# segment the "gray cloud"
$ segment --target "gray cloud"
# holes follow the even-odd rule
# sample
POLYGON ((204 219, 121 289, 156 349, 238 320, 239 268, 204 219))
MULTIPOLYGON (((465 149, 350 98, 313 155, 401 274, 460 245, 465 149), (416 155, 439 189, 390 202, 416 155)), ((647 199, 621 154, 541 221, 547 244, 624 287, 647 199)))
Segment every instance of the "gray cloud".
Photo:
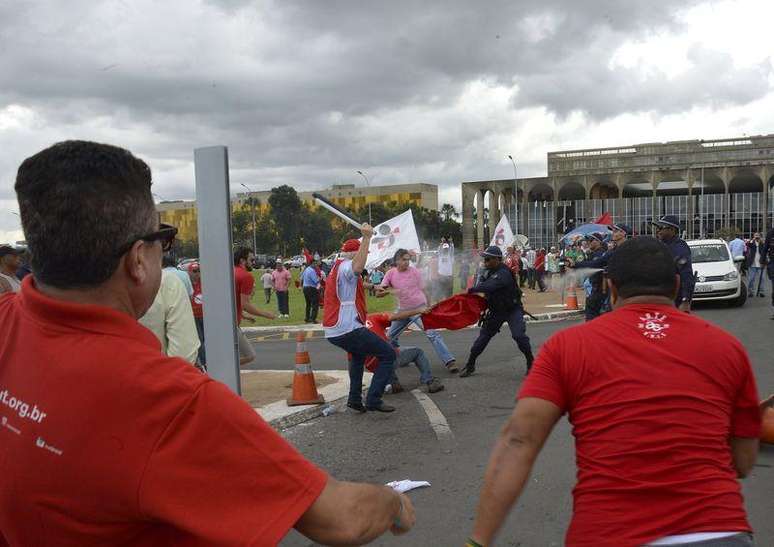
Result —
MULTIPOLYGON (((612 52, 625 41, 645 37, 657 31, 681 31, 675 13, 699 0, 596 0, 542 0, 474 2, 247 1, 167 2, 80 2, 0 3, 0 107, 17 104, 35 111, 38 128, 14 130, 14 144, 0 134, 0 198, 13 195, 8 183, 22 157, 53 141, 69 137, 104 139, 126 146, 152 161, 162 196, 192 196, 190 149, 216 142, 230 145, 234 180, 263 187, 289 182, 302 189, 355 179, 353 170, 367 168, 379 183, 421 179, 450 186, 458 181, 508 175, 508 166, 493 174, 489 155, 499 139, 511 139, 522 111, 564 117, 579 111, 596 121, 631 112, 675 113, 701 105, 716 106, 746 104, 769 92, 770 65, 738 70, 728 56, 696 48, 690 53, 695 67, 672 80, 658 72, 643 79, 638 69, 607 68, 612 52), (472 83, 482 81, 490 85, 519 86, 511 100, 515 118, 507 120, 461 113, 455 106, 472 83)), ((525 173, 543 168, 541 159, 526 158, 525 173)))

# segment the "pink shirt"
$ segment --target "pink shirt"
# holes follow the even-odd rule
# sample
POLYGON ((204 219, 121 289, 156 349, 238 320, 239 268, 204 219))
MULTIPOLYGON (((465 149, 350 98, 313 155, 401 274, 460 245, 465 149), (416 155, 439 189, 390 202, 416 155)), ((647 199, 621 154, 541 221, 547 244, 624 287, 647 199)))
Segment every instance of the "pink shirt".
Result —
POLYGON ((411 266, 403 273, 394 267, 389 270, 382 281, 381 286, 385 288, 391 287, 398 290, 399 309, 403 310, 407 310, 427 305, 427 301, 423 292, 424 284, 421 274, 415 267, 411 266))
POLYGON ((272 271, 272 277, 275 291, 287 291, 291 278, 291 274, 286 268, 281 271, 275 270, 272 271))

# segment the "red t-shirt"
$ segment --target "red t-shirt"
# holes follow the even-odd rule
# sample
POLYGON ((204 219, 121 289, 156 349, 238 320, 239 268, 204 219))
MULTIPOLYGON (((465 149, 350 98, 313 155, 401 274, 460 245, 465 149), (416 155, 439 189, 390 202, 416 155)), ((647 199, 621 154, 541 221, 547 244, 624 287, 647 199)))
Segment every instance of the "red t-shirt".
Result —
POLYGON ((252 296, 254 290, 255 280, 251 273, 247 271, 244 267, 236 266, 234 270, 235 293, 236 297, 237 325, 241 322, 243 309, 240 295, 252 296))
POLYGON ((191 303, 193 314, 195 318, 203 318, 203 296, 202 291, 201 280, 192 283, 193 291, 191 298, 191 303))
POLYGON ((729 436, 758 438, 761 420, 756 385, 744 347, 731 335, 704 320, 663 305, 628 305, 583 325, 561 331, 546 342, 519 393, 519 398, 535 397, 551 401, 568 414, 576 442, 577 485, 574 490, 574 515, 565 540, 568 546, 617 546, 641 545, 668 535, 718 531, 750 531, 728 441, 729 436))
MULTIPOLYGON (((389 328, 391 323, 388 314, 384 313, 380 314, 372 314, 367 316, 366 327, 384 340, 389 342, 389 339, 386 333, 389 328)), ((366 359, 364 364, 365 368, 371 372, 375 372, 378 367, 378 359, 374 356, 368 356, 366 359)), ((400 350, 395 347, 396 353, 400 350)))
POLYGON ((327 481, 327 475, 303 458, 244 402, 224 385, 203 375, 182 359, 163 356, 156 336, 129 316, 109 308, 52 300, 37 291, 28 275, 19 294, 0 299, 0 544, 71 546, 122 545, 164 546, 175 545, 276 545, 320 494, 327 481))

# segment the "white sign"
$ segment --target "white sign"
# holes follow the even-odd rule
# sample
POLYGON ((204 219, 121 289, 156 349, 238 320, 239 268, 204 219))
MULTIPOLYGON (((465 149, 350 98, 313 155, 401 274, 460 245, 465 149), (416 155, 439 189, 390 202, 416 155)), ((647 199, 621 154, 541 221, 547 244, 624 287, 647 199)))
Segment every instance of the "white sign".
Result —
POLYGON ((392 259, 396 251, 401 248, 411 251, 420 252, 420 247, 411 209, 376 226, 370 243, 369 252, 366 264, 366 269, 371 270, 379 266, 387 259, 392 259))
POLYGON ((489 246, 497 246, 505 253, 507 247, 512 245, 514 240, 514 236, 507 218, 504 214, 496 227, 491 241, 489 246))

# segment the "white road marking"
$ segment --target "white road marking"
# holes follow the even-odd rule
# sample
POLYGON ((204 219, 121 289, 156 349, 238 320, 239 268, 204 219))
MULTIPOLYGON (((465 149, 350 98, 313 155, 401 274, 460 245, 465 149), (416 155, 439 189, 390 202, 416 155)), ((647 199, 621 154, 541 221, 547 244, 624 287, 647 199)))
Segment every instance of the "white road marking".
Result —
POLYGON ((415 389, 411 392, 419 402, 426 414, 433 430, 444 451, 450 452, 454 444, 454 435, 450 428, 446 419, 440 410, 428 395, 418 389, 415 389))

